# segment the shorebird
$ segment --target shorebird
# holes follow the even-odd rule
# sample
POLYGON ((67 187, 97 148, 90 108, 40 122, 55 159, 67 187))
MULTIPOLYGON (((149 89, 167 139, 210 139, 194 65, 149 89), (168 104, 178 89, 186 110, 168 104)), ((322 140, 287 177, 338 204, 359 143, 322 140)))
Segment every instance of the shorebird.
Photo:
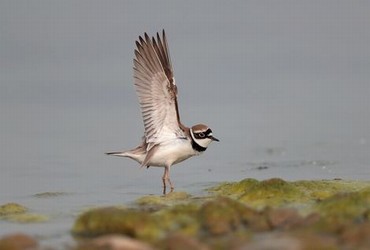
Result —
POLYGON ((177 98, 178 94, 177 87, 171 62, 165 31, 163 29, 161 38, 159 32, 156 37, 150 38, 146 33, 136 41, 135 57, 133 61, 134 65, 134 82, 141 109, 145 132, 141 144, 135 148, 131 150, 120 152, 109 152, 105 154, 131 158, 147 168, 151 166, 164 167, 163 182, 163 194, 166 194, 166 188, 168 183, 172 192, 174 187, 170 179, 170 169, 172 165, 179 163, 193 156, 198 155, 205 151, 211 142, 219 140, 213 136, 212 130, 206 125, 202 124, 195 125, 190 128, 183 125, 180 121, 177 98))

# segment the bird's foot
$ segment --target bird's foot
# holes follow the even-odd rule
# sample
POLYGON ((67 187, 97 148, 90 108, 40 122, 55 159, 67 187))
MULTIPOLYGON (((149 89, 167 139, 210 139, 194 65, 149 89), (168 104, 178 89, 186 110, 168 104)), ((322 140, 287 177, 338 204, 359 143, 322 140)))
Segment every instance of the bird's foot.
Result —
POLYGON ((163 178, 163 195, 166 195, 167 186, 166 183, 167 181, 170 186, 170 191, 169 193, 173 192, 174 188, 174 187, 170 179, 168 178, 163 178))

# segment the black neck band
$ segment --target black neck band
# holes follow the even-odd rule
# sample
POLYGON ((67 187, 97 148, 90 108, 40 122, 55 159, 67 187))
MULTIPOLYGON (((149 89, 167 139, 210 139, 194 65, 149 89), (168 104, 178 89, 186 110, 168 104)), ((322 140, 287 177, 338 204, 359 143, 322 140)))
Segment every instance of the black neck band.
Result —
POLYGON ((199 152, 203 152, 208 148, 203 147, 196 143, 194 139, 192 138, 191 137, 192 148, 197 151, 199 152))

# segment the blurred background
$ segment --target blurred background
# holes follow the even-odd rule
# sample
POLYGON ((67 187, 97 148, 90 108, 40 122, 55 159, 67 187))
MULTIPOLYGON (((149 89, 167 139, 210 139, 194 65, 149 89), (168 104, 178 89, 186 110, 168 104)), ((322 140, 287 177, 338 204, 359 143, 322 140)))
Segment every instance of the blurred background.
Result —
MULTIPOLYGON (((365 1, 233 1, 229 2, 219 1, 25 1, 2 0, 0 7, 0 203, 19 202, 41 213, 57 214, 57 219, 37 229, 41 232, 63 232, 72 225, 68 218, 85 207, 130 202, 143 195, 161 193, 161 177, 164 171, 158 168, 140 169, 137 163, 128 159, 109 157, 103 153, 112 150, 125 150, 137 146, 143 133, 143 126, 132 77, 134 41, 145 32, 154 35, 162 29, 166 30, 179 93, 180 113, 183 123, 189 126, 199 123, 209 124, 220 143, 212 143, 205 153, 173 167, 171 176, 177 190, 199 195, 207 187, 222 181, 233 181, 248 178, 266 179, 276 177, 288 180, 339 178, 353 180, 370 180, 370 48, 370 3, 365 1), (38 199, 33 195, 45 192, 57 192, 63 195, 51 199, 38 199)), ((9 223, 0 232, 14 229, 20 226, 9 223)))

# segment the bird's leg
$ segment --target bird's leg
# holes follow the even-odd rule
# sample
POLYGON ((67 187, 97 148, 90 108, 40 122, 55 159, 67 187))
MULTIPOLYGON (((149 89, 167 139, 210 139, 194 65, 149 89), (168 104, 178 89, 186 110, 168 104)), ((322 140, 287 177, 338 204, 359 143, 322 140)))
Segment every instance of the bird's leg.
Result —
POLYGON ((166 192, 166 183, 167 181, 170 186, 171 190, 170 192, 172 192, 174 189, 174 187, 169 177, 169 173, 170 167, 165 167, 165 169, 164 174, 162 178, 163 182, 163 193, 165 196, 166 192))

